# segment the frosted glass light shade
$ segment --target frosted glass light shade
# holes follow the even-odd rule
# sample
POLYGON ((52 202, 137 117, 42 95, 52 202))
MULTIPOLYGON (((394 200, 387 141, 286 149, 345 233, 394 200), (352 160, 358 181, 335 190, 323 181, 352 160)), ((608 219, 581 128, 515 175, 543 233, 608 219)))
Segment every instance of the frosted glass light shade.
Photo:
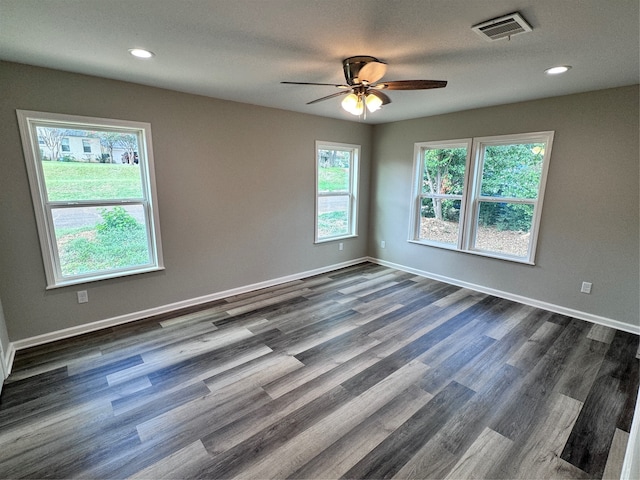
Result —
POLYGON ((371 112, 378 111, 381 107, 383 102, 382 101, 379 97, 373 94, 368 94, 365 101, 367 109, 371 112))
POLYGON ((356 94, 352 93, 343 98, 342 105, 343 109, 350 113, 354 115, 359 115, 363 112, 362 101, 356 94))

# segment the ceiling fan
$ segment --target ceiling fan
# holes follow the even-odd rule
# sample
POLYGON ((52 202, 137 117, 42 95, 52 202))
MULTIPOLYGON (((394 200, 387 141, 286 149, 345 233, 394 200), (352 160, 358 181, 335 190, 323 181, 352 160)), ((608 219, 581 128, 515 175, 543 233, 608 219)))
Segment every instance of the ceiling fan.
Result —
POLYGON ((354 56, 342 60, 346 84, 338 84, 303 82, 280 82, 284 84, 333 86, 343 90, 336 93, 322 97, 307 103, 309 105, 340 96, 346 95, 342 102, 342 107, 348 112, 354 115, 366 115, 366 111, 373 112, 379 109, 384 105, 391 103, 391 99, 380 90, 415 90, 441 88, 447 86, 447 81, 435 80, 416 80, 380 81, 386 72, 387 65, 376 58, 371 56, 354 56))

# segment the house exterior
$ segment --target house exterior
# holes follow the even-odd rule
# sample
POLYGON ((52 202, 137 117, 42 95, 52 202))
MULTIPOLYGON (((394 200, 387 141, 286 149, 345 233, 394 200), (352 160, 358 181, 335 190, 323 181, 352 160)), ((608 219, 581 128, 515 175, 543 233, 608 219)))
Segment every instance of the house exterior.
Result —
POLYGON ((95 134, 87 135, 88 132, 81 130, 65 130, 62 135, 58 137, 57 152, 57 156, 51 145, 51 141, 47 142, 46 135, 38 135, 41 158, 44 160, 56 160, 86 162, 117 163, 127 163, 127 150, 119 146, 113 147, 113 159, 110 159, 110 154, 108 149, 101 142, 101 138, 95 134))
POLYGON ((58 136, 55 141, 47 141, 46 132, 39 132, 38 139, 42 160, 58 160, 65 159, 71 161, 98 162, 101 160, 103 151, 99 138, 86 136, 83 131, 66 131, 62 136, 58 136), (57 155, 52 144, 57 142, 57 155))

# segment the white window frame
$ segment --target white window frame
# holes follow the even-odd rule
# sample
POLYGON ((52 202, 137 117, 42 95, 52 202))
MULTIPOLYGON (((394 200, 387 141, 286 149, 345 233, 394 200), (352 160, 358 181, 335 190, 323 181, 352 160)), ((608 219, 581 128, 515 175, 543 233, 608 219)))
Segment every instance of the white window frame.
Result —
POLYGON ((315 141, 315 202, 314 239, 315 243, 321 243, 348 238, 357 237, 358 217, 357 219, 358 203, 358 188, 359 164, 361 145, 322 141, 315 141), (319 150, 337 150, 350 152, 349 181, 349 190, 342 192, 323 192, 319 191, 319 177, 320 159, 319 150), (318 229, 319 205, 319 199, 324 196, 343 196, 348 197, 349 204, 348 209, 348 233, 326 237, 320 237, 318 229))
POLYGON ((414 145, 414 190, 411 213, 411 217, 413 221, 410 232, 410 241, 430 245, 436 246, 447 249, 462 250, 463 246, 464 217, 466 210, 468 183, 471 153, 472 153, 472 138, 462 139, 427 142, 419 142, 414 145), (462 194, 458 195, 447 194, 443 195, 422 193, 422 180, 424 177, 424 151, 430 149, 444 149, 461 148, 463 147, 467 149, 463 190, 462 194), (454 245, 420 238, 421 218, 420 219, 422 198, 430 198, 453 199, 461 201, 460 216, 457 245, 454 245))
POLYGON ((422 142, 414 144, 413 184, 411 206, 411 223, 408 242, 448 249, 525 264, 534 265, 545 189, 554 135, 554 131, 539 132, 482 137, 444 141, 422 142), (451 148, 463 146, 466 142, 469 146, 467 152, 467 162, 465 170, 464 189, 461 202, 458 245, 451 245, 420 238, 420 207, 422 197, 433 197, 422 194, 421 187, 424 166, 423 153, 426 148, 451 148), (481 187, 485 149, 490 146, 516 144, 518 143, 545 143, 545 148, 537 197, 533 199, 481 196, 481 187), (532 205, 534 210, 531 225, 529 246, 527 255, 522 257, 504 253, 479 249, 474 245, 478 226, 477 218, 481 202, 519 203, 532 205))
POLYGON ((32 198, 33 202, 46 279, 46 289, 51 289, 164 269, 157 204, 151 132, 151 125, 148 123, 41 112, 16 110, 32 198), (137 135, 138 139, 142 188, 142 199, 123 199, 72 201, 48 201, 44 173, 42 169, 36 126, 48 126, 54 128, 62 128, 125 132, 137 135), (62 276, 52 213, 53 208, 77 207, 81 206, 94 207, 111 207, 128 205, 142 206, 145 213, 150 262, 146 264, 109 270, 104 272, 92 272, 85 274, 62 276))

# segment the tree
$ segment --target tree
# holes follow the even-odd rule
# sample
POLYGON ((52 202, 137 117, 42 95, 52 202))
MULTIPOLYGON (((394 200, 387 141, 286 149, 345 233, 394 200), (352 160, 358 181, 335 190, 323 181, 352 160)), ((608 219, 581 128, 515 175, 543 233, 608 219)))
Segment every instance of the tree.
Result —
POLYGON ((49 150, 51 154, 51 160, 56 161, 60 158, 61 146, 62 139, 65 134, 65 131, 61 129, 55 128, 41 127, 36 127, 39 140, 41 139, 49 150))
MULTIPOLYGON (((486 148, 483 165, 481 195, 489 197, 498 197, 524 199, 533 199, 537 198, 541 175, 544 152, 542 144, 511 144, 490 146, 486 148)), ((488 202, 483 204, 480 213, 480 222, 484 225, 495 225, 501 230, 516 230, 529 231, 532 221, 533 209, 531 205, 506 202, 488 202)))
POLYGON ((121 135, 120 133, 112 132, 97 132, 97 136, 99 137, 101 146, 102 148, 107 150, 109 157, 108 163, 114 163, 113 152, 114 148, 118 145, 121 135))
POLYGON ((125 149, 125 154, 124 158, 126 159, 127 163, 134 164, 136 155, 137 147, 137 137, 132 134, 120 134, 118 142, 118 145, 125 149))
MULTIPOLYGON (((427 149, 424 153, 424 162, 423 193, 434 195, 451 194, 461 194, 464 183, 464 173, 466 157, 466 148, 454 148, 452 149, 427 149)), ((432 197, 434 215, 436 219, 443 220, 443 198, 432 197)))
POLYGON ((332 149, 330 150, 319 150, 320 162, 321 168, 349 168, 350 152, 346 151, 332 149))

